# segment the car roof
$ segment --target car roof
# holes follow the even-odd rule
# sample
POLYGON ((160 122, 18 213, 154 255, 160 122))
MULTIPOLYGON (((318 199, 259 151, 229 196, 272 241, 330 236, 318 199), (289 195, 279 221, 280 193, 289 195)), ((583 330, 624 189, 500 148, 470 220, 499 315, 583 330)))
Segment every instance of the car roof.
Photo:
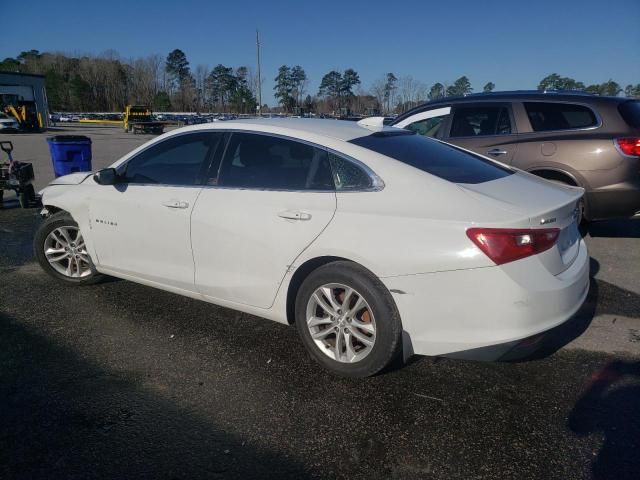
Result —
MULTIPOLYGON (((216 129, 231 129, 235 128, 258 131, 262 130, 272 132, 277 129, 279 133, 295 136, 299 134, 313 134, 343 141, 347 141, 372 134, 375 131, 380 131, 380 129, 373 129, 364 127, 353 121, 326 119, 286 118, 255 118, 253 119, 243 119, 212 123, 208 123, 190 126, 179 129, 181 132, 216 129)), ((383 127, 382 131, 398 131, 392 127, 383 127)))
POLYGON ((484 101, 512 99, 519 101, 528 100, 567 101, 578 101, 589 102, 601 100, 617 101, 620 102, 625 100, 625 97, 613 97, 601 96, 581 91, 553 90, 546 91, 532 90, 518 90, 514 91, 483 92, 461 96, 444 97, 428 102, 428 104, 435 104, 457 102, 466 102, 479 100, 484 101))
POLYGON ((445 105, 474 102, 515 101, 520 102, 525 101, 572 102, 576 102, 586 104, 599 104, 603 102, 610 102, 621 103, 629 100, 629 98, 623 97, 601 96, 581 91, 553 90, 546 91, 534 90, 518 90, 512 91, 485 92, 460 96, 442 97, 419 105, 403 113, 395 119, 392 125, 414 114, 430 108, 445 105))

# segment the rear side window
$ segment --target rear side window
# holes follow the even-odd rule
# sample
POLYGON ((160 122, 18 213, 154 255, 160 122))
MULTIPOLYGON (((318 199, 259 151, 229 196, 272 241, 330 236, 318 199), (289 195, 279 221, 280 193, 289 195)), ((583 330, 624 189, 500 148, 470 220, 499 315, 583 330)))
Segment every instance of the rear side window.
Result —
POLYGON ((335 178, 336 190, 366 190, 372 187, 372 179, 364 170, 354 163, 338 156, 332 153, 329 153, 330 162, 335 178))
POLYGON ((629 101, 619 105, 618 109, 623 118, 626 122, 629 125, 636 128, 640 128, 640 101, 629 101))
POLYGON ((368 136, 356 138, 349 142, 384 155, 451 182, 458 183, 477 184, 503 178, 513 173, 513 171, 481 157, 466 152, 449 145, 414 134, 398 135, 373 134, 368 136))
POLYGON ((450 137, 466 137, 496 135, 506 135, 512 133, 511 123, 507 107, 495 106, 456 107, 453 118, 450 137))
POLYGON ((327 152, 321 149, 299 142, 272 136, 249 133, 233 133, 224 158, 218 185, 242 188, 288 190, 335 190, 335 187, 327 152))
POLYGON ((593 111, 588 107, 574 104, 564 103, 525 102, 524 106, 533 130, 537 132, 542 131, 564 130, 573 129, 589 128, 597 125, 597 119, 593 111))

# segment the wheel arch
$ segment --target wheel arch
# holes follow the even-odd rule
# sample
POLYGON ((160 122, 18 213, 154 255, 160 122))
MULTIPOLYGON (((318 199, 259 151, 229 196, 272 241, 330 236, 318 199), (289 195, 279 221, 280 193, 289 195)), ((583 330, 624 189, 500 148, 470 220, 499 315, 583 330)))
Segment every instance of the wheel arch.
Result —
POLYGON ((336 256, 327 255, 325 256, 319 256, 308 259, 295 270, 289 283, 287 288, 286 305, 286 317, 288 325, 293 325, 295 322, 295 303, 298 291, 304 281, 313 271, 322 266, 337 261, 347 261, 357 263, 347 258, 336 256))
POLYGON ((574 186, 582 186, 581 184, 574 175, 564 170, 554 168, 546 167, 541 167, 528 170, 528 172, 535 175, 548 180, 555 180, 561 182, 567 183, 574 186))
POLYGON ((55 205, 49 204, 44 204, 42 209, 46 209, 48 213, 47 217, 48 216, 58 213, 63 211, 68 213, 67 210, 66 210, 55 205))
MULTIPOLYGON (((543 167, 539 168, 535 168, 527 171, 530 173, 540 177, 551 181, 555 181, 568 184, 574 186, 585 188, 587 188, 584 182, 579 180, 574 174, 565 170, 548 167, 543 167)), ((588 196, 585 194, 583 197, 583 218, 588 221, 591 217, 590 212, 590 208, 588 196)))
MULTIPOLYGON (((295 306, 297 294, 304 280, 315 270, 327 264, 338 261, 349 262, 361 268, 366 270, 372 275, 377 278, 379 277, 372 270, 362 263, 351 258, 335 255, 319 255, 304 261, 294 272, 287 286, 286 305, 286 320, 289 325, 295 324, 295 306)), ((393 303, 396 310, 397 306, 393 297, 392 292, 388 291, 389 297, 393 303)))

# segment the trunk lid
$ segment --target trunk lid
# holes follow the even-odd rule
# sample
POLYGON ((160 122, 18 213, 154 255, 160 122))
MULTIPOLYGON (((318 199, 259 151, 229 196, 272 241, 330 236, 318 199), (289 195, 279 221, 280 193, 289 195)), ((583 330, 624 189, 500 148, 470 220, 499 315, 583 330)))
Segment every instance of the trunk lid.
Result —
POLYGON ((577 205, 584 192, 582 188, 556 184, 524 172, 517 172, 507 177, 478 184, 458 184, 466 193, 478 200, 497 204, 502 208, 513 213, 513 217, 503 225, 481 225, 486 227, 497 226, 508 228, 556 228, 560 230, 558 240, 552 248, 537 255, 546 268, 555 276, 568 269, 578 255, 580 244, 580 235, 576 221, 577 205))

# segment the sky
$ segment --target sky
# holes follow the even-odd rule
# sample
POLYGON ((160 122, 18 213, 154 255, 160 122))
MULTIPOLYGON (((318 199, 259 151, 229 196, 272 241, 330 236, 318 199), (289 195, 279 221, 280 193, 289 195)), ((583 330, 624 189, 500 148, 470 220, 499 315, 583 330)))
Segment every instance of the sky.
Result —
POLYGON ((177 47, 185 52, 193 70, 197 64, 256 67, 255 29, 260 30, 264 102, 273 105, 273 80, 280 65, 302 65, 310 79, 309 93, 315 94, 323 75, 331 70, 356 69, 365 89, 389 71, 400 77, 408 75, 431 86, 435 82, 449 84, 462 75, 468 76, 476 92, 489 81, 494 82, 497 90, 533 89, 544 76, 554 72, 591 84, 614 79, 623 86, 640 83, 640 0, 523 1, 461 0, 343 1, 327 0, 268 1, 122 0, 97 1, 33 0, 17 2, 0 0, 0 18, 4 19, 0 33, 0 58, 14 57, 24 50, 59 51, 71 54, 95 54, 114 49, 125 59, 156 54, 166 55, 177 47))

